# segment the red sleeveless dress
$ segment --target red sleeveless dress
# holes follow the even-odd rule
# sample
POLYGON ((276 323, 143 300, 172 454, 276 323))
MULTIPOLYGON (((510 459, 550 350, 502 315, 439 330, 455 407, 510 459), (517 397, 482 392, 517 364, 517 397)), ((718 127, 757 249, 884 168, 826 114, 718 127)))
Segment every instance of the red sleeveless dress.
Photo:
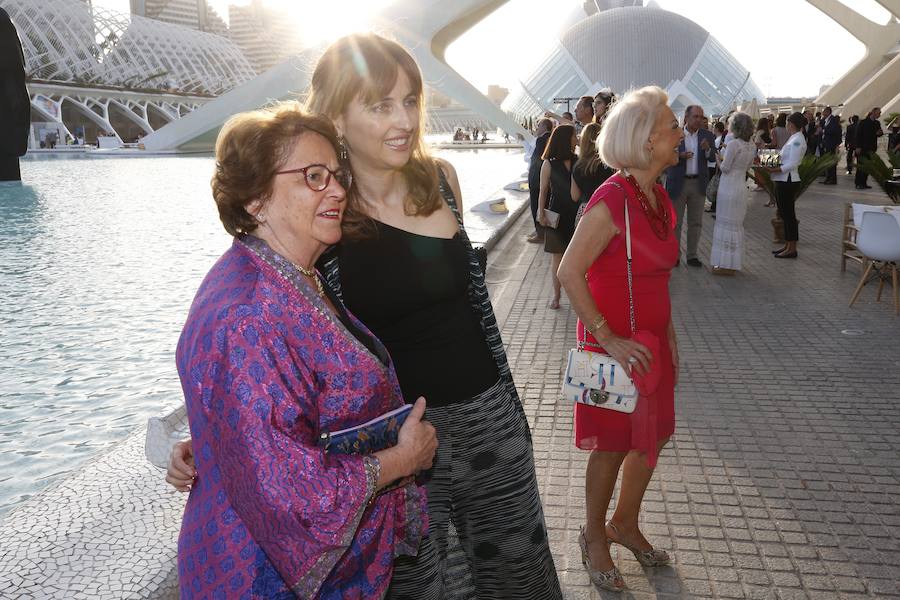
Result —
MULTIPOLYGON (((661 241, 653 231, 633 188, 621 174, 615 174, 594 193, 586 207, 585 213, 601 202, 605 203, 619 232, 586 272, 587 283, 597 307, 607 320, 609 326, 616 335, 631 337, 629 315, 625 238, 624 203, 627 199, 631 226, 633 286, 636 329, 650 332, 658 337, 660 351, 654 357, 655 368, 661 368, 661 378, 655 393, 639 398, 638 409, 631 415, 580 404, 575 405, 575 442, 577 447, 587 450, 624 452, 637 448, 632 441, 632 431, 635 419, 652 417, 652 421, 645 424, 657 441, 667 438, 674 432, 674 368, 668 341, 668 327, 671 317, 668 285, 671 270, 678 257, 678 246, 674 233, 674 212, 671 201, 663 186, 657 185, 655 189, 656 197, 666 205, 673 229, 661 241)), ((578 340, 598 344, 579 319, 577 326, 578 340)), ((656 461, 655 452, 647 458, 652 467, 656 461)), ((589 345, 588 350, 603 351, 589 345)))

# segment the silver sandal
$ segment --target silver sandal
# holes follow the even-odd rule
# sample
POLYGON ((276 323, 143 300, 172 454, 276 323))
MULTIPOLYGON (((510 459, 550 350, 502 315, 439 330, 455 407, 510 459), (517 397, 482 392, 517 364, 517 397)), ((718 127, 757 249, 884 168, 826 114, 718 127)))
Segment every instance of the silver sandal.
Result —
MULTIPOLYGON (((655 567, 667 565, 670 561, 670 556, 666 551, 653 548, 645 551, 638 550, 637 548, 631 547, 618 540, 613 540, 608 537, 609 543, 616 543, 624 547, 633 553, 637 561, 642 565, 648 567, 655 567)), ((610 521, 606 523, 615 533, 617 537, 621 538, 621 535, 617 527, 610 521)))
POLYGON ((591 566, 586 539, 584 533, 584 527, 581 527, 579 538, 579 543, 581 550, 583 564, 593 585, 599 589, 611 591, 623 591, 626 586, 620 571, 615 566, 611 569, 604 571, 595 569, 591 566), (621 586, 615 585, 617 580, 622 582, 621 586))

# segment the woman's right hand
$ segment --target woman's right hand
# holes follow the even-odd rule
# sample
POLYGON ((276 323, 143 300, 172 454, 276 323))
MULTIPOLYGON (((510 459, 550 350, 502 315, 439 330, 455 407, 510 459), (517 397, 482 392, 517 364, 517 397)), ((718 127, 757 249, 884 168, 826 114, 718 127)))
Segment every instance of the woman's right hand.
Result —
POLYGON ((196 471, 194 467, 194 458, 192 448, 192 440, 189 438, 175 444, 172 450, 165 480, 177 490, 184 492, 189 492, 196 476, 196 471))
POLYGON ((639 375, 643 376, 650 372, 650 365, 653 359, 652 353, 647 347, 633 340, 614 335, 608 339, 604 340, 600 343, 605 351, 617 361, 620 365, 632 367, 639 375), (629 359, 636 359, 633 361, 629 359))
POLYGON ((423 397, 419 397, 412 410, 399 430, 397 447, 395 447, 398 452, 402 452, 410 471, 407 475, 412 475, 431 468, 438 443, 435 429, 432 424, 423 419, 427 403, 423 397))

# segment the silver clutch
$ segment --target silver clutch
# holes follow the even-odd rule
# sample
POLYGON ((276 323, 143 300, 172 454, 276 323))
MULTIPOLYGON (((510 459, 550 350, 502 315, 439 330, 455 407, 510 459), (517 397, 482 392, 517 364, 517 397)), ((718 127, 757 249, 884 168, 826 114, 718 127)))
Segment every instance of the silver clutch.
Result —
POLYGON ((159 417, 152 417, 148 419, 147 432, 145 440, 145 456, 151 464, 162 469, 167 469, 172 449, 176 443, 190 437, 189 425, 185 406, 182 405, 166 415, 159 417))

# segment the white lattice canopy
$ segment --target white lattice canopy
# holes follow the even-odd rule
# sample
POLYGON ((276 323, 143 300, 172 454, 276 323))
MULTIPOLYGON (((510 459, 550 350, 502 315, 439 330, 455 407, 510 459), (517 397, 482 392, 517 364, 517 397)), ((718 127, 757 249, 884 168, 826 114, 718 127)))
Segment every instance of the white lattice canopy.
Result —
POLYGON ((26 73, 32 80, 70 83, 82 86, 111 86, 116 88, 163 90, 199 95, 218 95, 254 77, 256 73, 236 45, 225 37, 88 5, 80 0, 0 0, 0 4, 9 14, 21 37, 26 60, 26 73))

